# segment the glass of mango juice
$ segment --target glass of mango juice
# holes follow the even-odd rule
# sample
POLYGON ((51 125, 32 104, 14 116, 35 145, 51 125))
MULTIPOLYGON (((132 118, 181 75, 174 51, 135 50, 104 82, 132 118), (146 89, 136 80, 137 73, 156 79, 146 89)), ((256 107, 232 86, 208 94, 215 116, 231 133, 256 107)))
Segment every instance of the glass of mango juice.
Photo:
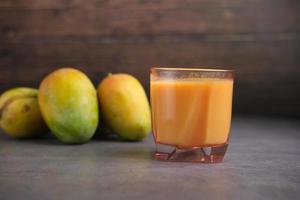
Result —
POLYGON ((215 163, 222 162, 228 145, 230 129, 232 109, 233 83, 234 76, 232 70, 207 69, 193 68, 154 68, 150 69, 150 82, 151 104, 153 135, 156 146, 155 158, 158 160, 173 161, 185 161, 205 163, 215 163))

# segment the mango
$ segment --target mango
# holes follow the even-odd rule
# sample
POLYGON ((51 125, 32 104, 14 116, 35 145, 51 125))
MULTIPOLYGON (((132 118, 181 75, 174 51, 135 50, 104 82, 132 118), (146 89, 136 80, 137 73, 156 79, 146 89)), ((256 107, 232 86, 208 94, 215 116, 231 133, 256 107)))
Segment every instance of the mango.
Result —
POLYGON ((151 119, 149 102, 145 93, 144 89, 137 79, 130 75, 121 73, 119 74, 110 74, 105 78, 101 82, 98 87, 98 93, 101 111, 101 113, 103 116, 105 124, 112 129, 112 131, 116 133, 124 139, 134 141, 138 141, 143 139, 150 133, 151 129, 151 119))
POLYGON ((86 75, 80 71, 72 68, 61 68, 51 73, 43 79, 39 87, 38 100, 42 115, 51 131, 61 142, 69 144, 78 144, 87 142, 94 134, 98 125, 98 103, 96 90, 92 83, 86 75))
POLYGON ((38 90, 33 88, 20 87, 11 89, 3 93, 0 98, 0 126, 4 131, 5 133, 14 138, 21 139, 33 137, 45 132, 48 130, 40 112, 37 98, 38 90))

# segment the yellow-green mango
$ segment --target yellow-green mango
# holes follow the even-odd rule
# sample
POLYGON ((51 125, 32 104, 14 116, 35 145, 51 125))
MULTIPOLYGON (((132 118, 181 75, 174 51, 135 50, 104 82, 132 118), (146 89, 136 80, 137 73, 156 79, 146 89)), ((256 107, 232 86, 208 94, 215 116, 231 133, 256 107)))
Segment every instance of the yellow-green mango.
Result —
POLYGON ((62 142, 70 144, 77 144, 87 142, 95 133, 98 123, 98 103, 96 90, 89 78, 85 74, 78 70, 71 68, 62 68, 51 73, 46 77, 42 81, 39 88, 38 99, 42 114, 48 126, 53 134, 62 142))
POLYGON ((46 125, 41 115, 39 107, 37 98, 38 90, 33 88, 20 87, 11 89, 3 93, 0 98, 0 125, 3 130, 11 137, 21 139, 25 138, 29 138, 43 133, 47 131, 46 125))
POLYGON ((137 141, 141 140, 150 133, 151 129, 151 119, 149 102, 145 93, 144 89, 137 79, 132 76, 128 74, 109 74, 106 78, 102 80, 98 87, 98 94, 100 103, 101 113, 107 125, 116 133, 123 138, 127 140, 137 141))

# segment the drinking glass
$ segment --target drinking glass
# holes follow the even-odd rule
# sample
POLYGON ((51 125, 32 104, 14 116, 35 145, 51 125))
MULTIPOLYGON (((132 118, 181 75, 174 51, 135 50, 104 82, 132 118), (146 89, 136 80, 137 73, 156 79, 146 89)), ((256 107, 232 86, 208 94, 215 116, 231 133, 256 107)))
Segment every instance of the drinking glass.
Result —
POLYGON ((215 163, 222 162, 228 145, 230 129, 232 110, 233 81, 234 77, 232 70, 211 69, 189 68, 151 68, 150 73, 151 107, 152 117, 153 135, 156 146, 155 158, 159 160, 176 161, 187 161, 207 163, 215 163))

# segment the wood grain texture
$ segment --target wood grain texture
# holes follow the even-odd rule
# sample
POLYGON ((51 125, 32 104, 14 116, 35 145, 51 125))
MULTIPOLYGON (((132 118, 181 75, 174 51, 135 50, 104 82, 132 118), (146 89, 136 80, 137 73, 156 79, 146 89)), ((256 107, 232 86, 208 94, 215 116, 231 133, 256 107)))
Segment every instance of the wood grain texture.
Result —
POLYGON ((1 0, 0 5, 0 93, 10 87, 26 85, 37 87, 41 79, 48 73, 57 68, 64 66, 74 66, 87 73, 96 85, 109 72, 128 72, 138 77, 149 92, 149 67, 154 66, 200 66, 220 68, 232 68, 236 70, 236 83, 234 105, 234 112, 245 114, 267 114, 300 117, 300 81, 300 2, 295 0, 255 0, 251 1, 241 0, 147 0, 46 0, 42 1, 38 0, 21 1, 17 0, 1 0))
POLYGON ((6 29, 10 29, 15 32, 15 36, 62 35, 89 35, 106 36, 115 35, 120 36, 125 35, 179 34, 226 34, 249 33, 291 32, 300 31, 299 25, 300 17, 298 13, 300 7, 297 1, 276 0, 276 4, 273 0, 261 1, 240 1, 232 0, 220 1, 196 0, 187 2, 178 0, 154 1, 87 1, 82 0, 64 1, 36 1, 22 5, 22 1, 16 1, 21 5, 6 5, 2 2, 0 6, 1 13, 0 18, 6 29))

